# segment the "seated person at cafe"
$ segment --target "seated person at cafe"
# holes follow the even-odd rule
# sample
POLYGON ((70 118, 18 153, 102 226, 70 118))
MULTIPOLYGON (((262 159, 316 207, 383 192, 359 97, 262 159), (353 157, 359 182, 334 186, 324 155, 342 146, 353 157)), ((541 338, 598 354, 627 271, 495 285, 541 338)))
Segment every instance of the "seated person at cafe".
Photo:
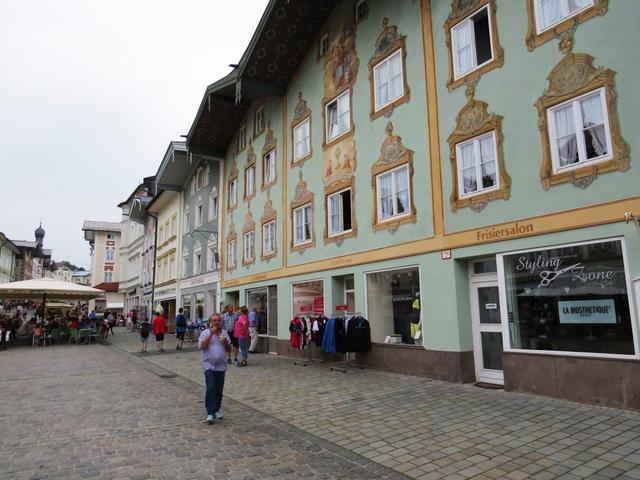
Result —
POLYGON ((86 317, 82 317, 82 318, 79 324, 79 328, 82 330, 85 329, 89 329, 89 325, 87 321, 86 317))
POLYGON ((72 318, 71 322, 68 323, 69 328, 78 330, 77 329, 79 328, 79 323, 77 319, 78 318, 72 318))

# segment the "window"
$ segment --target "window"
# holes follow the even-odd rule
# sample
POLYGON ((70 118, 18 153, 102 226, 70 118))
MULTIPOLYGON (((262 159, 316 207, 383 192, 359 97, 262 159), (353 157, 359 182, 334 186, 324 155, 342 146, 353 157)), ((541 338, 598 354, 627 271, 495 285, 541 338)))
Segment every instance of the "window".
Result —
POLYGON ((114 238, 113 234, 107 234, 107 238, 108 240, 112 240, 114 238))
POLYGON ((275 221, 271 221, 266 223, 262 225, 263 245, 263 256, 267 256, 275 253, 275 221))
POLYGON ((589 7, 593 5, 593 0, 535 0, 536 21, 537 29, 539 33, 554 26, 562 21, 579 13, 589 7))
POLYGON ((171 218, 171 235, 174 236, 176 235, 177 231, 177 214, 174 214, 171 218))
POLYGON ((236 264, 236 241, 235 239, 227 242, 227 269, 230 270, 235 268, 236 264))
POLYGON ((106 250, 106 254, 105 261, 108 262, 114 262, 115 256, 115 251, 113 250, 106 250))
POLYGON ((548 110, 551 144, 555 171, 587 162, 607 159, 611 157, 610 152, 611 139, 604 93, 604 88, 595 91, 561 104, 548 110))
POLYGON ((252 197, 255 193, 255 164, 253 164, 245 169, 245 198, 252 197))
POLYGON ((320 280, 305 282, 291 284, 292 290, 292 313, 294 317, 297 316, 324 315, 324 306, 323 281, 320 280))
POLYGON ((246 146, 246 125, 242 124, 239 128, 238 133, 238 143, 237 147, 238 152, 243 150, 246 146))
POLYGON ((197 249, 194 251, 193 260, 193 275, 197 275, 201 273, 202 258, 202 254, 201 249, 197 249))
POLYGON ((275 148, 263 156, 263 185, 268 186, 276 181, 276 167, 275 148))
POLYGON ((340 234, 346 232, 351 231, 352 225, 351 189, 345 189, 327 197, 328 227, 330 236, 340 234))
POLYGON ((175 255, 171 254, 169 261, 169 278, 174 279, 172 278, 176 278, 176 270, 175 272, 176 266, 176 260, 175 255))
POLYGON ((182 277, 185 278, 189 275, 187 271, 188 267, 188 252, 184 251, 186 252, 183 252, 182 261, 182 277))
POLYGON ((326 134, 327 142, 330 142, 351 129, 350 120, 350 108, 349 89, 335 99, 326 105, 326 134))
POLYGON ((308 204, 293 210, 294 222, 294 245, 298 245, 312 241, 312 217, 311 219, 312 210, 311 205, 308 204))
POLYGON ((319 56, 322 57, 328 52, 329 44, 329 36, 328 34, 324 34, 320 39, 319 44, 319 56))
POLYGON ((486 6, 468 18, 453 27, 452 32, 453 43, 454 75, 456 79, 467 73, 492 60, 493 56, 489 12, 489 7, 486 6))
POLYGON ((294 160, 297 161, 309 155, 311 149, 310 142, 310 120, 309 117, 294 127, 294 160))
POLYGON ((626 260, 622 241, 618 239, 607 240, 498 255, 498 266, 504 273, 505 308, 501 308, 504 334, 511 349, 602 354, 631 355, 635 353, 630 298, 625 270, 626 260))
POLYGON ((208 270, 210 271, 215 270, 217 266, 216 261, 216 255, 217 249, 215 245, 210 244, 208 247, 208 270))
POLYGON ((113 272, 109 271, 104 273, 104 281, 105 283, 109 283, 113 282, 113 272))
MULTIPOLYGON (((186 232, 189 233, 191 225, 190 224, 190 210, 187 208, 184 213, 184 227, 186 232)), ((162 226, 161 229, 162 231, 162 226)))
POLYGON ((498 180, 497 169, 495 135, 493 131, 489 133, 462 143, 456 146, 457 154, 458 176, 459 188, 461 198, 467 196, 484 191, 493 189, 498 187, 498 180))
POLYGON ((416 344, 422 338, 420 294, 420 275, 418 267, 409 267, 400 269, 365 273, 366 285, 366 294, 367 318, 370 322, 371 336, 371 341, 378 343, 407 344, 416 344))
POLYGON ((410 213, 409 200, 410 198, 408 166, 404 165, 400 167, 380 175, 376 179, 377 184, 378 204, 378 222, 395 217, 404 215, 410 213))
POLYGON ((202 200, 199 198, 197 203, 196 206, 196 222, 195 227, 199 227, 203 224, 204 218, 204 209, 202 204, 202 200))
POLYGON ((209 208, 208 217, 209 221, 213 221, 213 220, 217 219, 218 213, 218 201, 217 188, 214 193, 214 190, 209 197, 209 208))
POLYGON ((404 87, 402 57, 402 50, 398 50, 379 63, 374 68, 374 85, 375 107, 376 111, 398 99, 404 95, 404 87))
POLYGON ((260 134, 264 131, 265 127, 264 114, 264 107, 260 106, 255 110, 254 115, 254 137, 260 134))
POLYGON ((359 22, 367 16, 368 12, 368 5, 367 0, 359 0, 356 2, 355 9, 355 18, 357 24, 359 22))
POLYGON ((228 207, 231 208, 235 207, 237 204, 237 178, 235 178, 229 182, 229 192, 228 207))
POLYGON ((255 236, 255 231, 250 231, 243 234, 243 252, 244 254, 243 259, 243 263, 248 263, 252 262, 255 258, 255 242, 254 244, 255 236))

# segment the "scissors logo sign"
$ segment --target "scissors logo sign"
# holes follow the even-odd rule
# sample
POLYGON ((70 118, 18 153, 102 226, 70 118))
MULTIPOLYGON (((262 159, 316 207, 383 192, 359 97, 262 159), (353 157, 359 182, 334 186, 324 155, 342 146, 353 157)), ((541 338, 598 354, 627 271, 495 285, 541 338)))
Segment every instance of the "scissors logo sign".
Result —
POLYGON ((544 270, 540 272, 540 277, 541 279, 538 288, 547 287, 550 283, 563 274, 569 271, 580 270, 580 271, 584 269, 580 263, 577 263, 564 268, 559 268, 555 270, 544 270))

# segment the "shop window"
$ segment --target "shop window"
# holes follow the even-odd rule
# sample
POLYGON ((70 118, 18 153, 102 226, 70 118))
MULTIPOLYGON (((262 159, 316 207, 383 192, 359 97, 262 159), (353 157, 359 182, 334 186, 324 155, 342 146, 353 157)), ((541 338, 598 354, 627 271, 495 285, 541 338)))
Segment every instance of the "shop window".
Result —
POLYGON ((275 220, 263 224, 262 228, 263 232, 263 257, 271 255, 276 252, 275 243, 275 220))
POLYGON ((346 91, 333 100, 328 103, 327 102, 325 115, 326 121, 326 143, 331 142, 347 132, 351 130, 350 109, 350 103, 349 90, 346 91))
POLYGON ((625 270, 626 264, 622 240, 601 241, 499 255, 499 263, 504 273, 504 285, 507 307, 503 320, 507 325, 511 350, 535 351, 576 352, 598 355, 603 354, 631 355, 635 353, 630 298, 625 270))
POLYGON ((352 221, 351 189, 349 188, 326 197, 327 199, 328 223, 329 235, 330 236, 338 235, 352 230, 352 221))
POLYGON ((182 305, 183 313, 187 319, 191 319, 191 296, 189 295, 186 295, 182 296, 182 305))
POLYGON ((254 138, 264 132, 265 128, 264 110, 264 106, 260 106, 255 110, 254 115, 254 138))
POLYGON ((452 6, 453 10, 445 24, 447 43, 449 48, 450 70, 448 85, 449 90, 461 85, 467 79, 474 78, 498 66, 502 66, 504 57, 503 51, 499 45, 496 21, 496 0, 481 0, 477 2, 453 2, 452 6))
POLYGON ((497 172, 496 145, 494 132, 489 133, 475 138, 457 145, 458 177, 460 196, 462 198, 482 192, 486 192, 498 188, 499 184, 497 172))
POLYGON ((299 316, 304 316, 309 317, 315 315, 324 315, 324 305, 323 281, 318 280, 312 281, 296 283, 292 283, 292 317, 299 316))
POLYGON ((246 304, 248 309, 251 310, 256 309, 258 326, 258 333, 261 335, 266 335, 268 331, 268 288, 260 288, 262 289, 248 290, 246 296, 246 304))
POLYGON ((604 88, 568 101, 548 110, 549 132, 550 136, 553 140, 552 151, 555 171, 582 165, 587 162, 611 159, 611 148, 610 131, 608 121, 608 114, 604 97, 604 88))
POLYGON ((294 222, 294 245, 300 245, 312 241, 312 208, 310 204, 308 204, 293 210, 294 222))
POLYGON ((420 278, 418 266, 394 270, 366 273, 366 293, 367 317, 371 326, 371 334, 372 342, 399 344, 415 344, 422 339, 420 293, 420 278))
POLYGON ((197 321, 202 321, 205 316, 205 304, 204 293, 197 293, 194 295, 195 299, 195 313, 197 321))

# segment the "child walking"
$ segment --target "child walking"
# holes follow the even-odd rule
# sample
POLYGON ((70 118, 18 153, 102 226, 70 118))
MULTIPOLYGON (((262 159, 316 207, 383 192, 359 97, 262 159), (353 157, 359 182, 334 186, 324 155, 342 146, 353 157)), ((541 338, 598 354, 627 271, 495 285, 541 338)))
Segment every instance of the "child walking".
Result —
POLYGON ((140 327, 141 352, 142 354, 147 352, 147 347, 148 339, 150 331, 150 326, 149 321, 147 317, 145 317, 140 327))

